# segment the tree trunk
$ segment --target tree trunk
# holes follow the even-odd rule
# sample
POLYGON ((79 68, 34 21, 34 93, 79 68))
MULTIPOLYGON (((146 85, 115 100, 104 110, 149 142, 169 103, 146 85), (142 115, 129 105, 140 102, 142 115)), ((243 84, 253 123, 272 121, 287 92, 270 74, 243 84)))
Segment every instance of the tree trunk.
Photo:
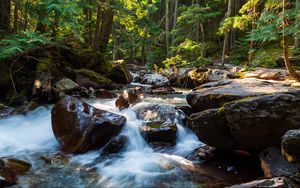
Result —
MULTIPOLYGON (((176 29, 177 25, 177 21, 178 7, 178 0, 175 0, 174 10, 173 25, 172 31, 173 30, 174 31, 176 29)), ((174 46, 174 39, 175 37, 173 32, 172 37, 171 47, 172 46, 174 46)))
POLYGON ((10 31, 10 19, 11 5, 11 1, 9 0, 0 0, 0 33, 9 33, 10 31))
MULTIPOLYGON (((248 60, 247 65, 251 64, 251 63, 253 59, 254 42, 252 39, 250 42, 248 54, 248 60)), ((255 31, 253 30, 256 29, 256 18, 257 8, 257 4, 254 4, 253 6, 253 10, 252 25, 252 30, 251 32, 255 31)))
POLYGON ((284 59, 286 68, 291 76, 297 79, 299 79, 299 77, 295 70, 293 69, 291 64, 290 62, 288 48, 289 47, 287 38, 285 33, 284 32, 284 28, 285 30, 287 19, 286 21, 285 14, 285 10, 286 2, 287 1, 283 0, 283 29, 282 27, 283 31, 283 47, 284 59))
POLYGON ((170 56, 169 47, 169 28, 170 24, 169 19, 169 0, 166 0, 166 17, 165 17, 166 19, 165 24, 166 40, 166 46, 167 58, 171 57, 170 56))
MULTIPOLYGON (((231 34, 231 29, 228 29, 227 33, 226 31, 225 33, 223 45, 222 58, 222 65, 226 64, 225 63, 225 57, 228 52, 229 48, 230 36, 231 36, 230 32, 231 34)), ((232 16, 232 9, 234 2, 234 0, 228 0, 228 9, 226 14, 225 19, 231 16, 232 16)))
MULTIPOLYGON (((296 22, 295 22, 297 26, 295 27, 297 27, 297 31, 300 32, 300 0, 296 0, 296 9, 297 13, 296 22)), ((295 49, 299 49, 300 47, 300 39, 299 35, 300 33, 297 33, 294 39, 294 45, 295 49)))
POLYGON ((111 5, 107 5, 110 6, 103 12, 102 17, 101 29, 100 42, 100 54, 103 56, 107 51, 108 46, 110 37, 112 32, 113 21, 114 13, 112 8, 111 5))
POLYGON ((17 33, 18 31, 18 22, 19 18, 18 20, 18 14, 19 6, 17 0, 14 0, 14 31, 13 29, 14 33, 17 33))
POLYGON ((93 44, 93 52, 94 56, 93 63, 97 63, 98 62, 98 58, 99 54, 98 54, 100 46, 99 44, 100 38, 100 31, 101 17, 102 9, 101 11, 101 7, 99 4, 97 8, 96 26, 94 37, 93 44))

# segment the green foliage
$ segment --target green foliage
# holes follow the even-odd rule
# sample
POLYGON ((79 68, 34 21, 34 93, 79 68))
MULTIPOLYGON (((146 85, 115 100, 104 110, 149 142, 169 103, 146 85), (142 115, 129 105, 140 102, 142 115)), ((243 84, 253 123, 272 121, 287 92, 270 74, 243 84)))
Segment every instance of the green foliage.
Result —
POLYGON ((0 61, 2 61, 16 55, 16 54, 21 53, 27 50, 34 49, 47 44, 52 44, 51 37, 50 38, 48 34, 42 34, 30 32, 25 32, 20 34, 10 35, 6 37, 0 41, 0 61))

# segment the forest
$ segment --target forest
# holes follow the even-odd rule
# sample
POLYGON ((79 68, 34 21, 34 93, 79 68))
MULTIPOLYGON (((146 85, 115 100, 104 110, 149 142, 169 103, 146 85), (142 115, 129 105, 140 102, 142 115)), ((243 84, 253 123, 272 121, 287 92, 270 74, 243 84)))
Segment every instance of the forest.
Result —
POLYGON ((0 187, 186 187, 285 187, 290 188, 299 187, 300 181, 300 0, 66 0, 0 0, 0 187))

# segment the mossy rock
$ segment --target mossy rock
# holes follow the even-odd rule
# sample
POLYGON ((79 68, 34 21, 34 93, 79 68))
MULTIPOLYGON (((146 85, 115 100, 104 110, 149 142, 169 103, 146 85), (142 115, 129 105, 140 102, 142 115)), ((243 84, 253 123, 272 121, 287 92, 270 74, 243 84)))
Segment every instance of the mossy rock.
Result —
POLYGON ((3 98, 4 98, 7 92, 11 87, 12 89, 12 84, 10 76, 10 72, 9 67, 5 66, 4 64, 0 63, 0 75, 1 73, 0 80, 0 89, 1 87, 0 93, 0 97, 3 98))
POLYGON ((109 77, 115 82, 121 84, 128 84, 133 81, 133 77, 132 76, 128 70, 125 62, 123 61, 125 60, 114 61, 113 67, 111 73, 109 77))
POLYGON ((57 75, 59 74, 55 63, 54 63, 52 58, 50 57, 44 57, 39 59, 39 62, 36 67, 35 75, 37 76, 44 72, 48 72, 52 74, 51 75, 55 76, 59 76, 57 75))
POLYGON ((112 83, 113 83, 112 80, 109 79, 104 76, 100 75, 100 74, 94 71, 86 69, 82 69, 78 70, 75 70, 75 71, 77 75, 81 75, 87 77, 91 80, 97 83, 97 84, 104 85, 108 85, 112 83))

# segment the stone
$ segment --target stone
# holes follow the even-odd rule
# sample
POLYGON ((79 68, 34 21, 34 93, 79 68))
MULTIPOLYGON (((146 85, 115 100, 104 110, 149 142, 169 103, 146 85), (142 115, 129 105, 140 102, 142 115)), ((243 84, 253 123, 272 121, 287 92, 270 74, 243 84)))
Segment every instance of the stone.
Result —
POLYGON ((124 90, 120 95, 118 99, 117 99, 115 103, 116 107, 118 107, 119 110, 122 110, 129 107, 132 104, 134 104, 140 101, 139 99, 140 91, 135 89, 127 89, 129 90, 124 90))
POLYGON ((99 89, 95 91, 94 90, 94 94, 96 98, 103 98, 110 99, 117 98, 118 96, 117 94, 109 91, 105 89, 99 89))
POLYGON ((76 76, 76 82, 79 86, 80 87, 90 88, 91 87, 95 89, 99 89, 105 86, 112 84, 112 81, 104 76, 94 71, 86 69, 81 69, 79 70, 75 70, 76 76))
POLYGON ((252 71, 244 73, 243 77, 246 78, 255 78, 269 80, 285 80, 283 79, 287 76, 287 72, 285 70, 277 69, 270 69, 260 68, 256 68, 252 71))
POLYGON ((180 110, 188 117, 192 114, 194 113, 192 108, 189 106, 176 106, 175 109, 180 110))
POLYGON ((3 118, 8 117, 10 114, 11 116, 11 114, 14 110, 14 109, 5 105, 0 103, 0 119, 3 118))
POLYGON ((52 117, 52 127, 54 134, 60 145, 63 151, 70 153, 83 153, 89 150, 96 149, 101 147, 108 143, 113 137, 120 133, 126 122, 126 117, 112 113, 104 110, 98 109, 76 98, 70 96, 66 96, 56 103, 51 112, 52 117))
POLYGON ((194 114, 191 115, 188 120, 188 125, 205 144, 221 149, 244 150, 251 151, 256 150, 260 151, 268 147, 280 145, 282 136, 289 130, 300 128, 300 91, 293 92, 281 93, 244 99, 231 102, 226 104, 222 107, 217 109, 211 109, 194 114))
POLYGON ((268 179, 256 180, 251 182, 238 185, 231 186, 230 188, 261 188, 265 187, 280 188, 294 188, 298 187, 299 183, 298 185, 299 182, 295 182, 295 181, 289 178, 285 177, 274 177, 276 178, 268 179))
POLYGON ((159 87, 156 87, 152 88, 147 92, 148 94, 159 95, 163 95, 175 93, 175 90, 170 86, 163 86, 159 87))
POLYGON ((119 136, 114 137, 109 143, 103 150, 103 151, 111 154, 120 152, 125 146, 128 143, 129 139, 127 136, 123 135, 119 135, 119 136))
POLYGON ((67 93, 75 90, 79 88, 79 85, 72 80, 68 78, 64 78, 60 80, 55 84, 57 90, 59 91, 57 92, 62 92, 67 93))
POLYGON ((110 79, 116 83, 121 84, 128 84, 132 82, 133 81, 133 77, 132 76, 128 70, 125 62, 123 61, 125 60, 119 60, 114 62, 110 77, 110 79))
POLYGON ((6 158, 2 159, 4 163, 6 168, 7 168, 12 172, 15 174, 19 175, 23 175, 30 170, 32 165, 29 163, 28 162, 13 158, 6 158))
POLYGON ((296 129, 298 130, 291 130, 284 134, 284 135, 282 138, 281 146, 282 148, 282 153, 283 155, 288 161, 293 162, 300 164, 300 129, 296 129))
POLYGON ((221 81, 208 83, 201 86, 197 88, 191 93, 187 94, 187 101, 192 108, 195 112, 199 112, 208 109, 221 107, 223 104, 240 99, 249 97, 260 96, 269 94, 286 92, 291 91, 297 91, 297 89, 289 87, 288 85, 283 82, 275 81, 267 81, 251 78, 245 79, 223 80, 221 81))
POLYGON ((149 122, 144 122, 142 127, 141 129, 141 133, 146 141, 150 143, 154 143, 152 142, 159 143, 175 143, 176 141, 177 135, 176 137, 177 132, 177 128, 176 124, 168 121, 167 122, 161 121, 153 121, 149 122))
POLYGON ((278 148, 274 147, 270 147, 261 152, 260 155, 261 166, 264 173, 265 177, 269 178, 274 177, 278 177, 283 176, 287 177, 295 175, 298 171, 298 167, 295 165, 290 163, 282 157, 281 152, 278 148))
POLYGON ((165 86, 170 84, 169 79, 165 77, 160 74, 146 74, 146 76, 145 74, 141 83, 144 84, 146 84, 158 86, 165 86))

